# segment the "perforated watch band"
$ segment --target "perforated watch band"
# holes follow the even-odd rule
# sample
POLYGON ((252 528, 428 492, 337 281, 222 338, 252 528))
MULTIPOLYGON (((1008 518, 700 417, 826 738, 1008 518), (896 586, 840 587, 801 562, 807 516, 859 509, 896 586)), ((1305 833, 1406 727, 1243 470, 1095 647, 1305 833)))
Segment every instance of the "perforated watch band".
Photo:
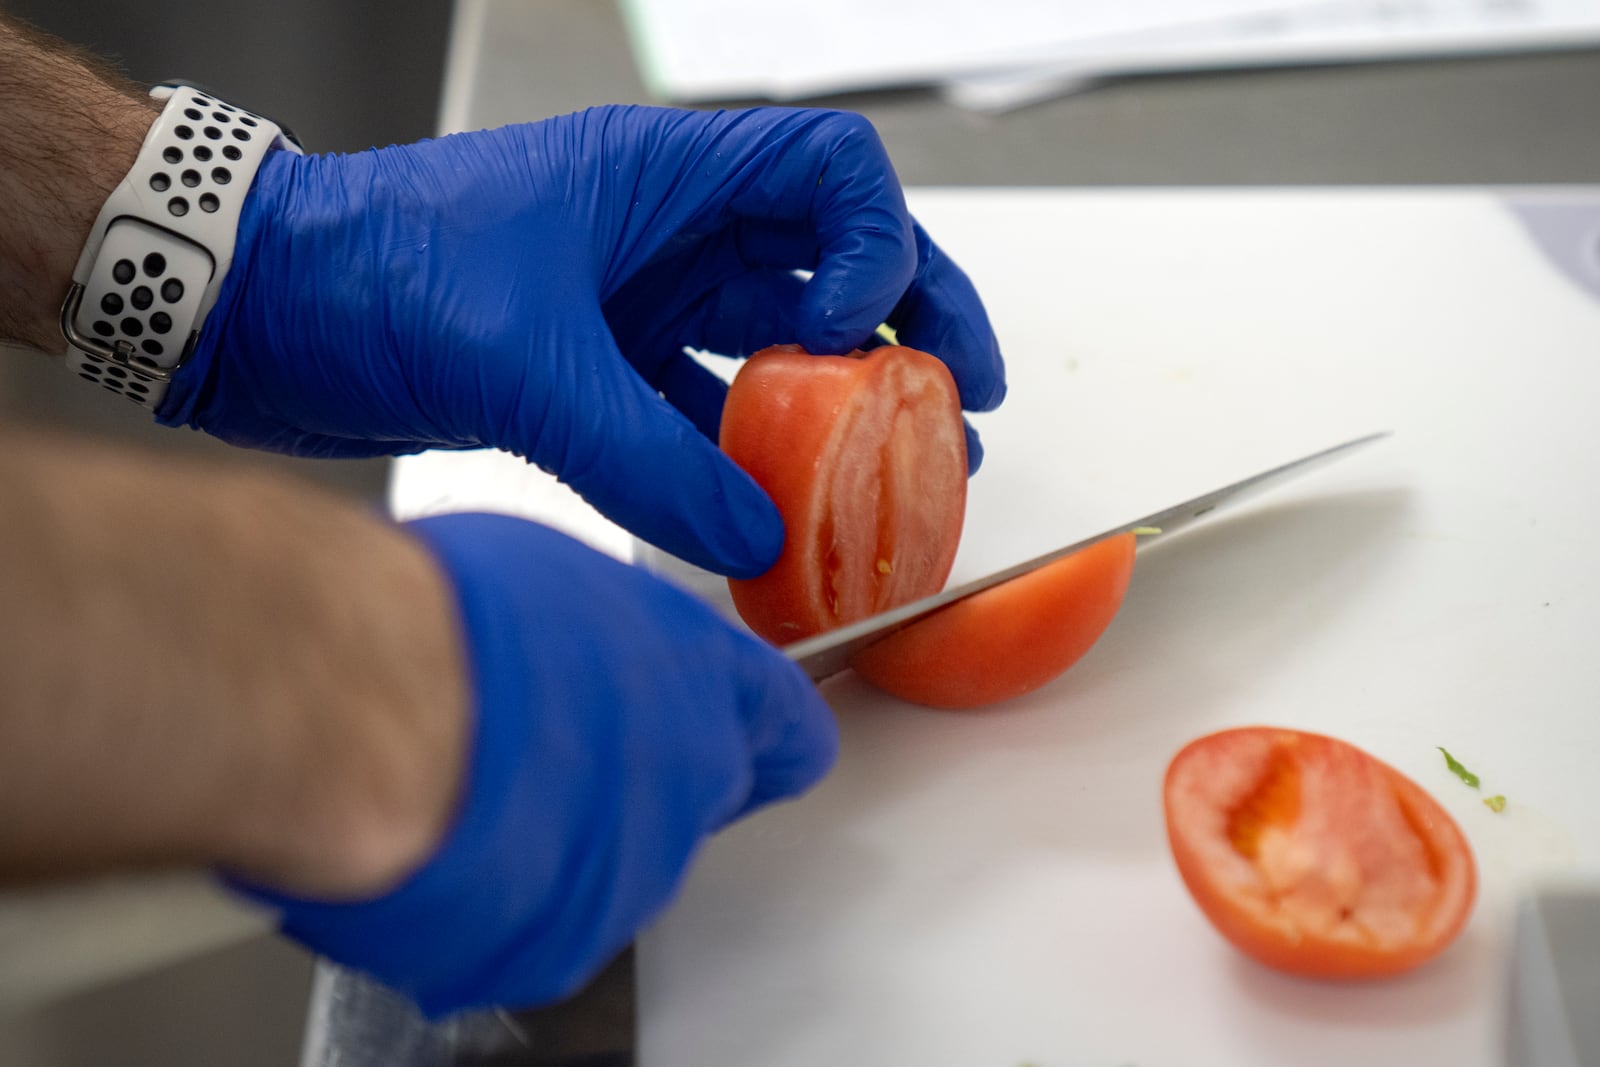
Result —
POLYGON ((274 148, 301 150, 275 123, 191 86, 158 86, 150 95, 167 103, 147 135, 132 169, 103 205, 79 259, 61 317, 69 367, 81 377, 153 410, 164 397, 173 373, 191 353, 200 327, 215 301, 232 259, 241 207, 263 158, 274 148))

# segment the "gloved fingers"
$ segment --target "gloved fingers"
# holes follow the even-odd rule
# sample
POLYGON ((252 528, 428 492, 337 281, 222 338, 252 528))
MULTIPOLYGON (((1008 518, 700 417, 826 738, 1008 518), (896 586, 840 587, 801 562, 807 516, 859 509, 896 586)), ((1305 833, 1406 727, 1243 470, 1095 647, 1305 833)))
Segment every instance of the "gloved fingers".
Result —
POLYGON ((804 281, 787 269, 759 268, 730 274, 721 274, 666 292, 646 284, 626 287, 605 303, 605 316, 626 359, 648 379, 655 380, 658 369, 688 346, 739 358, 773 344, 795 342, 804 281))
MULTIPOLYGON (((602 292, 602 308, 618 346, 635 369, 650 382, 656 383, 663 367, 678 356, 686 344, 705 347, 699 337, 700 327, 691 330, 684 325, 692 316, 704 317, 707 301, 726 283, 753 270, 742 247, 742 219, 700 239, 688 241, 643 266, 609 292, 602 292)), ((791 252, 779 246, 789 240, 781 234, 787 223, 753 237, 753 258, 772 255, 786 260, 791 252)), ((748 314, 736 305, 729 310, 738 317, 748 314)))
POLYGON ((908 212, 900 184, 877 133, 866 119, 849 112, 798 112, 785 153, 730 203, 734 210, 749 217, 774 220, 766 230, 747 223, 747 242, 753 254, 760 247, 757 235, 776 242, 783 233, 782 251, 793 255, 795 237, 780 224, 801 219, 814 230, 817 244, 816 267, 802 297, 796 340, 812 352, 846 352, 867 342, 877 325, 886 321, 900 332, 903 343, 933 353, 950 365, 966 409, 989 410, 1001 403, 1005 393, 1003 363, 981 300, 965 273, 939 249, 908 212))
MULTIPOLYGON (((633 365, 658 367, 652 384, 711 440, 717 440, 727 385, 683 350, 686 345, 740 358, 775 343, 784 343, 796 336, 798 309, 805 282, 789 270, 759 270, 732 278, 668 323, 627 357, 633 365)), ((965 422, 969 475, 979 470, 985 449, 970 422, 965 422)), ((635 321, 648 317, 608 305, 608 318, 635 321)), ((869 350, 887 343, 875 333, 861 346, 869 350)), ((908 337, 898 340, 919 347, 908 337)))
POLYGON ((966 272, 935 244, 920 224, 914 224, 918 261, 916 277, 886 319, 902 343, 937 355, 952 370, 965 410, 992 411, 1004 398, 1006 390, 1003 358, 983 304, 966 272))
MULTIPOLYGON (((779 651, 728 622, 702 600, 638 568, 612 560, 554 530, 504 516, 453 514, 407 524, 443 560, 467 603, 465 616, 485 722, 508 715, 533 720, 535 732, 518 745, 481 737, 480 745, 495 745, 494 759, 541 788, 582 801, 562 829, 574 843, 572 879, 560 885, 580 911, 618 896, 585 875, 615 880, 619 867, 604 859, 611 848, 646 914, 666 899, 702 838, 760 805, 797 794, 819 781, 835 761, 839 738, 832 713, 805 675, 779 651), (594 748, 565 752, 561 738, 576 739, 594 748)), ((523 814, 535 823, 559 822, 560 806, 546 803, 523 814)), ((496 796, 516 792, 480 778, 476 785, 496 796)), ((504 843, 521 851, 527 842, 504 843)))
MULTIPOLYGON (((569 311, 566 332, 553 341, 563 365, 548 383, 528 394, 539 398, 516 414, 515 442, 489 442, 521 452, 557 476, 613 521, 666 551, 696 565, 726 575, 748 577, 763 573, 776 558, 783 541, 783 523, 769 497, 687 418, 659 396, 621 356, 598 309, 569 311)), ((541 365, 530 355, 527 365, 541 365)))
POLYGON ((804 222, 814 231, 818 250, 813 277, 806 288, 797 341, 813 352, 847 352, 859 346, 888 315, 911 282, 917 267, 915 240, 900 184, 876 131, 864 117, 849 112, 795 111, 781 134, 786 142, 763 173, 730 202, 734 211, 745 216, 804 222))
MULTIPOLYGON (((808 224, 760 219, 735 219, 730 225, 650 262, 608 294, 603 294, 604 308, 620 347, 648 379, 650 360, 639 355, 658 335, 676 351, 679 343, 700 344, 696 334, 685 333, 678 320, 726 285, 748 275, 768 279, 783 292, 789 304, 782 308, 787 340, 793 340, 792 323, 795 318, 803 282, 792 272, 813 268, 818 252, 815 235, 808 224)), ((756 318, 731 301, 722 302, 733 319, 756 318)), ((766 335, 756 339, 754 349, 772 343, 766 335)), ((744 354, 730 349, 729 355, 744 354)))
MULTIPOLYGON (((675 804, 686 825, 707 833, 755 806, 799 793, 821 779, 835 759, 839 740, 833 714, 804 673, 779 650, 724 619, 704 601, 641 569, 614 560, 555 530, 509 516, 459 514, 430 517, 405 524, 441 560, 468 604, 465 623, 474 658, 484 715, 510 713, 550 719, 556 732, 571 729, 570 709, 588 705, 590 716, 617 723, 640 753, 617 770, 618 785, 675 804), (546 705, 536 695, 562 698, 546 705)), ((551 747, 508 758, 520 761, 556 758, 551 747)), ((589 790, 594 783, 583 780, 572 787, 589 790)))
POLYGON ((963 417, 963 427, 965 436, 968 471, 969 477, 977 472, 981 466, 985 452, 979 435, 969 420, 963 417))
MULTIPOLYGON (((985 310, 968 276, 930 239, 919 223, 914 225, 921 265, 918 278, 886 320, 896 331, 896 342, 937 355, 950 369, 966 410, 990 411, 1002 402, 1006 390, 1003 361, 985 310)), ((799 335, 801 304, 807 283, 789 270, 768 270, 734 277, 703 301, 685 329, 692 345, 725 354, 740 356, 799 335)), ((969 475, 978 471, 985 453, 976 429, 964 419, 969 475)), ((873 331, 861 346, 869 350, 888 342, 873 331)))
POLYGON ((701 153, 729 178, 701 194, 697 208, 702 217, 719 213, 745 220, 747 252, 755 263, 798 259, 796 251, 815 263, 814 276, 806 291, 799 342, 814 352, 847 352, 860 345, 900 299, 916 271, 916 253, 911 221, 898 180, 878 135, 868 120, 855 113, 814 109, 757 108, 746 111, 701 116, 696 134, 701 153), (812 235, 806 239, 789 227, 797 225, 812 235), (752 220, 767 220, 771 227, 756 226, 752 220))
POLYGON ((775 344, 794 343, 798 335, 800 308, 806 283, 790 271, 781 269, 758 269, 729 279, 695 303, 677 330, 682 343, 733 357, 743 357, 775 344))
POLYGON ((723 380, 687 353, 682 351, 663 362, 655 383, 664 399, 689 419, 701 433, 711 441, 719 440, 720 419, 728 388, 723 380))
POLYGON ((745 269, 766 267, 810 271, 815 269, 822 255, 822 247, 816 227, 808 220, 789 220, 745 217, 737 219, 729 231, 733 249, 745 269))
POLYGON ((684 353, 685 346, 739 358, 772 344, 792 342, 803 281, 785 269, 759 269, 730 278, 666 318, 651 302, 635 303, 651 294, 627 287, 606 304, 605 315, 628 362, 708 436, 715 441, 726 385, 684 353))
POLYGON ((796 796, 815 785, 829 770, 837 757, 839 739, 836 719, 808 677, 794 664, 762 641, 739 634, 752 647, 746 658, 744 694, 741 707, 754 775, 746 802, 732 815, 734 820, 776 801, 796 796))

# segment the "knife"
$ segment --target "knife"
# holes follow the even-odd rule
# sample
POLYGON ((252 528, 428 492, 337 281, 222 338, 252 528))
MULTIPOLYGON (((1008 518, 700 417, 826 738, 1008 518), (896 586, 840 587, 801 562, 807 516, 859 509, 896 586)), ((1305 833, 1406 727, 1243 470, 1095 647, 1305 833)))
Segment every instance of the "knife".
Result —
POLYGON ((845 671, 856 654, 892 633, 942 608, 1035 570, 1106 539, 1144 528, 1158 531, 1141 536, 1141 546, 1172 535, 1225 504, 1236 503, 1333 462, 1391 434, 1386 430, 1358 437, 1257 474, 978 579, 783 647, 784 654, 803 668, 815 682, 845 671))

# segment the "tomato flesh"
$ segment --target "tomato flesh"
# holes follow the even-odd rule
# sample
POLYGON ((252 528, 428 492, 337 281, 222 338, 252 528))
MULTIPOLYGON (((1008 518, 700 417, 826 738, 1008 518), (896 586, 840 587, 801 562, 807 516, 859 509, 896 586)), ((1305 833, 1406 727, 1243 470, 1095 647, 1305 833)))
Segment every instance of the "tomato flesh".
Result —
POLYGON ((1433 798, 1399 772, 1357 748, 1334 738, 1284 729, 1249 727, 1213 734, 1188 744, 1172 761, 1165 778, 1164 799, 1169 841, 1178 870, 1199 907, 1223 936, 1249 956, 1277 970, 1312 977, 1349 979, 1382 977, 1413 969, 1442 952, 1466 924, 1476 894, 1476 870, 1471 851, 1458 826, 1433 798))
POLYGON ((891 635, 859 653, 851 663, 856 672, 877 687, 910 702, 947 709, 971 709, 1019 696, 1049 683, 1079 660, 1098 640, 1117 613, 1129 584, 1135 559, 1135 535, 1112 537, 1022 576, 958 602, 891 635))
POLYGON ((938 591, 947 579, 958 546, 966 500, 966 447, 958 393, 947 367, 932 355, 896 345, 842 356, 813 356, 794 344, 765 349, 748 359, 731 385, 722 417, 720 446, 770 494, 785 522, 785 542, 777 563, 762 576, 728 582, 735 607, 752 630, 773 643, 788 644, 938 591))

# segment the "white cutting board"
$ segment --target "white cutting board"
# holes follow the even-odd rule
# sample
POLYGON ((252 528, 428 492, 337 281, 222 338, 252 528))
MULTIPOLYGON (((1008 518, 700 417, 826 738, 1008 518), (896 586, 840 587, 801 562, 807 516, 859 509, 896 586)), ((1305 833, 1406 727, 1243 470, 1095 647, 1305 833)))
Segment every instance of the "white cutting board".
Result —
MULTIPOLYGON (((912 207, 983 291, 1008 358, 1011 393, 1001 412, 976 418, 989 455, 972 488, 957 578, 971 577, 1370 429, 1394 429, 1393 439, 1142 553, 1124 610, 1092 654, 1050 687, 998 709, 942 714, 901 705, 846 676, 825 686, 844 734, 839 767, 815 793, 741 823, 705 848, 676 903, 639 946, 641 1067, 1019 1067, 1400 1063, 1498 1064, 1512 901, 1531 878, 1599 874, 1600 558, 1591 546, 1600 524, 1600 303, 1557 272, 1495 195, 1484 191, 1101 192, 918 191, 912 207), (1248 722, 1332 732, 1408 772, 1457 815, 1480 860, 1481 904, 1460 942, 1424 971, 1384 984, 1339 987, 1281 977, 1240 958, 1201 919, 1169 863, 1159 808, 1165 764, 1191 737, 1248 722), (1446 773, 1435 745, 1445 745, 1484 779, 1478 795, 1446 773), (1490 791, 1510 798, 1499 816, 1480 803, 1490 791)), ((469 505, 546 516, 622 552, 617 536, 505 456, 436 454, 400 461, 393 498, 401 514, 469 505)), ((671 575, 716 597, 721 586, 676 566, 671 575)))

